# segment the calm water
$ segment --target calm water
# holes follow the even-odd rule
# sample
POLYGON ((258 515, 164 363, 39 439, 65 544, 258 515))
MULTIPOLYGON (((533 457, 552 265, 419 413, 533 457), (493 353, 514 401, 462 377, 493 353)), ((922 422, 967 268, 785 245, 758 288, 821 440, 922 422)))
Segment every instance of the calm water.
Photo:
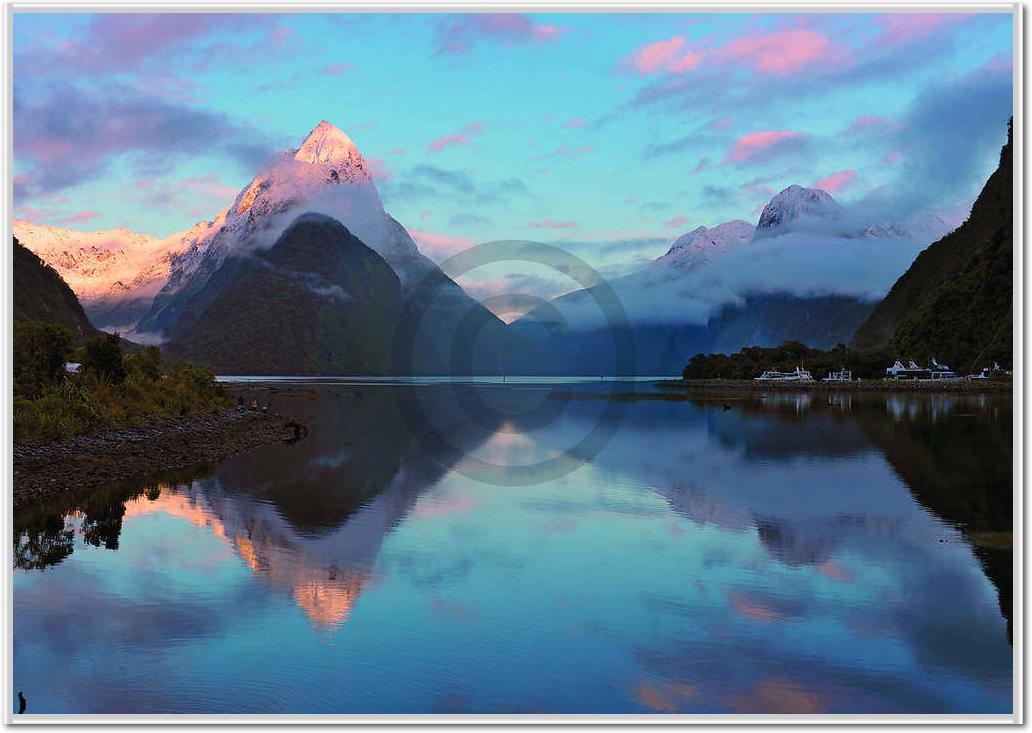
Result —
POLYGON ((318 380, 288 391, 282 383, 260 399, 310 422, 310 438, 292 445, 276 445, 144 485, 113 487, 76 506, 53 506, 15 516, 14 687, 24 690, 32 713, 184 712, 397 713, 533 712, 1002 713, 1011 711, 1011 396, 718 394, 675 400, 621 396, 628 384, 567 384, 553 396, 548 385, 357 384, 318 380))

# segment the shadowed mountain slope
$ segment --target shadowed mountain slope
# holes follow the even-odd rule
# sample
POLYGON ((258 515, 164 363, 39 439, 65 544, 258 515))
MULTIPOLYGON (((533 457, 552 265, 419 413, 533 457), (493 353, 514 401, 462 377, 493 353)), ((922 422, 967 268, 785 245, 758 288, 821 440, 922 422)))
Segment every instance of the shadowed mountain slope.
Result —
POLYGON ((993 360, 1009 365, 1012 357, 1013 259, 1013 183, 1011 131, 1009 126, 1007 142, 1001 152, 999 166, 986 183, 975 203, 968 220, 957 229, 925 249, 856 332, 852 345, 860 350, 890 345, 905 357, 923 360, 933 357, 946 360, 958 370, 974 370, 993 360))

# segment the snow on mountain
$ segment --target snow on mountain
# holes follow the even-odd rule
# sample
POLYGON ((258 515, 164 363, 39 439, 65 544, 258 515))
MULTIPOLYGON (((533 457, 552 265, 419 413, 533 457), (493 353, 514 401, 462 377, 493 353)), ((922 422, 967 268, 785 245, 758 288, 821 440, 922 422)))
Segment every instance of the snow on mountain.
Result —
POLYGON ((855 206, 848 210, 825 191, 792 185, 773 197, 763 210, 756 228, 756 238, 776 236, 802 228, 841 238, 908 239, 932 243, 954 229, 959 222, 951 224, 941 213, 933 211, 918 211, 897 221, 870 221, 862 206, 855 206))
POLYGON ((346 133, 324 120, 312 129, 299 148, 275 156, 238 195, 232 204, 209 222, 200 223, 179 238, 182 253, 173 261, 169 279, 155 299, 152 309, 140 323, 141 330, 163 331, 176 321, 189 298, 195 294, 228 257, 255 248, 268 247, 293 219, 305 212, 323 213, 338 219, 355 235, 392 265, 405 286, 434 267, 432 263, 421 255, 406 230, 385 212, 367 162, 346 133))
POLYGON ((793 184, 773 197, 762 211, 756 229, 756 237, 776 235, 793 223, 801 219, 834 221, 842 216, 844 209, 832 196, 823 190, 807 188, 793 184))
POLYGON ((171 270, 171 263, 180 251, 180 244, 173 238, 161 239, 122 228, 104 231, 84 232, 15 219, 13 223, 14 237, 57 271, 74 292, 95 325, 100 328, 124 329, 131 326, 132 316, 127 319, 106 317, 115 305, 127 300, 148 302, 164 286, 171 270))
POLYGON ((735 220, 710 228, 701 226, 675 240, 667 253, 653 262, 651 267, 672 267, 682 271, 689 271, 705 265, 736 247, 748 244, 754 236, 755 227, 744 220, 735 220))
POLYGON ((956 228, 956 224, 949 223, 944 216, 937 212, 924 211, 913 214, 898 222, 876 222, 864 225, 859 231, 859 236, 874 238, 910 238, 930 243, 938 240, 956 228))
POLYGON ((351 139, 342 131, 323 119, 309 134, 293 157, 297 160, 309 164, 328 164, 340 175, 351 181, 371 181, 371 175, 366 162, 351 139))

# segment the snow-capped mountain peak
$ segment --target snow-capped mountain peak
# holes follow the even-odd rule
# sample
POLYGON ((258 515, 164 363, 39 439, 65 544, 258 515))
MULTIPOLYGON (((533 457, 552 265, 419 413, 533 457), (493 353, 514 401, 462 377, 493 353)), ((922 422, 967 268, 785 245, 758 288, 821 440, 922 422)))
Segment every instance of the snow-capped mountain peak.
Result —
POLYGON ((349 180, 360 178, 369 179, 368 165, 355 144, 347 134, 327 121, 323 119, 308 135, 294 154, 294 159, 303 163, 328 165, 339 172, 351 173, 349 180))
POLYGON ((834 220, 841 215, 842 207, 829 193, 820 189, 806 188, 797 184, 793 184, 774 196, 764 208, 760 216, 756 231, 757 236, 775 233, 801 218, 834 220))
POLYGON ((202 222, 181 237, 183 253, 175 260, 167 283, 155 299, 153 308, 140 322, 140 331, 161 331, 176 321, 189 300, 228 257, 271 246, 283 229, 300 214, 311 212, 326 214, 339 220, 354 235, 385 258, 405 284, 413 281, 433 265, 420 254, 406 231, 385 212, 367 163, 349 136, 324 119, 309 132, 299 147, 276 155, 240 192, 232 204, 210 222, 202 222))
POLYGON ((655 261, 655 266, 671 266, 684 271, 693 270, 725 254, 735 247, 746 244, 753 239, 755 228, 746 221, 733 220, 711 228, 701 226, 683 235, 674 241, 667 253, 655 261))

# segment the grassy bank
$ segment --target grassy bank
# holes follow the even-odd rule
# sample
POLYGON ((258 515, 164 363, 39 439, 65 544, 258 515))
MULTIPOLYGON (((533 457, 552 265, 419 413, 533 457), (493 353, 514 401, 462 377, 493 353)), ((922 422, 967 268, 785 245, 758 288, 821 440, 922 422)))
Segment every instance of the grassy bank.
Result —
POLYGON ((136 354, 123 354, 122 341, 117 335, 104 334, 88 341, 82 347, 73 347, 70 334, 60 327, 36 322, 22 322, 15 325, 14 352, 14 435, 16 443, 31 440, 53 440, 110 428, 138 425, 153 419, 174 418, 207 413, 229 407, 233 401, 210 371, 188 364, 169 368, 162 364, 161 351, 152 346, 136 354), (65 362, 80 363, 77 373, 66 372, 65 362))

